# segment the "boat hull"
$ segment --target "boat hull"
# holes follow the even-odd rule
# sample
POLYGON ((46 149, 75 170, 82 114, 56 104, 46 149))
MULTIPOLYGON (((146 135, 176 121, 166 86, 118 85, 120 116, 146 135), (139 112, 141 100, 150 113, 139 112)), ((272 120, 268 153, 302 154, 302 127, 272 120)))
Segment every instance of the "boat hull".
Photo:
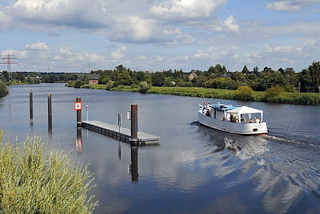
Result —
POLYGON ((245 135, 256 135, 267 134, 268 132, 267 126, 265 122, 261 123, 233 123, 229 121, 219 120, 221 119, 215 119, 211 117, 209 117, 200 112, 198 112, 198 117, 199 123, 208 127, 222 131, 236 134, 245 135))

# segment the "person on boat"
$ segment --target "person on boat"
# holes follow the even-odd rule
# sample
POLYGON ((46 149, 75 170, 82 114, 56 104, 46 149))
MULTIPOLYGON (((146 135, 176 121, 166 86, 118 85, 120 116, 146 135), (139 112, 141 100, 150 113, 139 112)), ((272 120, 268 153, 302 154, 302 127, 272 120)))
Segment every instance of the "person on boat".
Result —
POLYGON ((245 119, 242 113, 240 116, 240 119, 241 123, 245 122, 245 119))
POLYGON ((227 121, 231 121, 231 116, 228 112, 226 116, 227 121))
POLYGON ((224 112, 222 116, 222 120, 225 121, 226 119, 226 113, 224 112))
POLYGON ((207 108, 206 114, 205 115, 209 117, 211 116, 211 112, 210 108, 207 108))
POLYGON ((234 122, 234 118, 232 114, 230 114, 230 122, 234 122))

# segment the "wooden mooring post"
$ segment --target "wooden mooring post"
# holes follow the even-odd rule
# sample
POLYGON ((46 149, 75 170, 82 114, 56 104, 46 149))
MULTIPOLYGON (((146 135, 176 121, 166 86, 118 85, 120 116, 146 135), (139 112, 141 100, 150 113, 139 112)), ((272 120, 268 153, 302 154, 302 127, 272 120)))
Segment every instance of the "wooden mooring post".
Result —
POLYGON ((80 97, 77 97, 76 100, 76 106, 78 102, 79 104, 80 102, 80 109, 76 109, 77 115, 77 127, 81 127, 82 121, 82 107, 81 109, 82 102, 80 97))
POLYGON ((30 123, 32 126, 33 122, 33 95, 32 90, 31 88, 29 95, 29 103, 30 117, 30 123))
POLYGON ((51 135, 52 133, 52 95, 50 94, 48 94, 48 130, 51 135))
POLYGON ((137 104, 133 104, 132 106, 131 104, 131 143, 132 145, 136 145, 138 140, 138 106, 137 104))

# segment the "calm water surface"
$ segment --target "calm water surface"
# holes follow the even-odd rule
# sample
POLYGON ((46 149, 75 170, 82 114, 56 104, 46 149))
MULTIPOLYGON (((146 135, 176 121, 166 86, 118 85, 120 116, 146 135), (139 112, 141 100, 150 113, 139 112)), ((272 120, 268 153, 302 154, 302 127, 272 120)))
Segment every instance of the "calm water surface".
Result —
MULTIPOLYGON (((320 213, 320 106, 279 105, 260 103, 241 103, 264 110, 270 133, 268 137, 246 137, 215 131, 199 125, 197 121, 198 104, 203 100, 196 98, 155 95, 145 95, 134 93, 113 92, 67 88, 62 84, 42 84, 33 86, 16 86, 10 88, 10 95, 0 100, 0 128, 5 130, 6 138, 12 142, 22 141, 29 136, 41 136, 44 141, 55 147, 72 153, 76 159, 87 164, 96 177, 96 187, 93 191, 100 203, 95 213, 270 213, 320 213), (139 103, 140 129, 161 137, 161 146, 132 148, 128 145, 83 129, 81 133, 83 144, 76 144, 77 133, 76 124, 76 115, 73 111, 73 106, 76 96, 81 96, 84 104, 89 104, 89 119, 112 123, 116 123, 117 112, 128 112, 130 104, 139 103), (53 137, 48 137, 47 118, 47 93, 53 93, 53 137), (28 94, 31 88, 34 93, 34 126, 29 125, 28 94)), ((124 121, 124 126, 129 127, 128 121, 124 121)), ((235 101, 223 101, 235 105, 235 101)), ((219 101, 212 99, 208 102, 219 101)), ((87 115, 84 110, 83 117, 87 115)))

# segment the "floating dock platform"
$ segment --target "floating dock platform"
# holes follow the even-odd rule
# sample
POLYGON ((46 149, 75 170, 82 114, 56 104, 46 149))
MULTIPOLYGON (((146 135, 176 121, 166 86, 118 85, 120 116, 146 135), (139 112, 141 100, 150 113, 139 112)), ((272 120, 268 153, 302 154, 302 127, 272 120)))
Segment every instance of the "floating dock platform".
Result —
POLYGON ((160 137, 149 134, 142 132, 138 132, 138 139, 135 139, 137 140, 131 138, 131 130, 130 130, 126 128, 120 128, 120 131, 118 126, 98 121, 82 121, 81 126, 84 128, 109 137, 128 143, 135 142, 139 145, 160 145, 160 137))

